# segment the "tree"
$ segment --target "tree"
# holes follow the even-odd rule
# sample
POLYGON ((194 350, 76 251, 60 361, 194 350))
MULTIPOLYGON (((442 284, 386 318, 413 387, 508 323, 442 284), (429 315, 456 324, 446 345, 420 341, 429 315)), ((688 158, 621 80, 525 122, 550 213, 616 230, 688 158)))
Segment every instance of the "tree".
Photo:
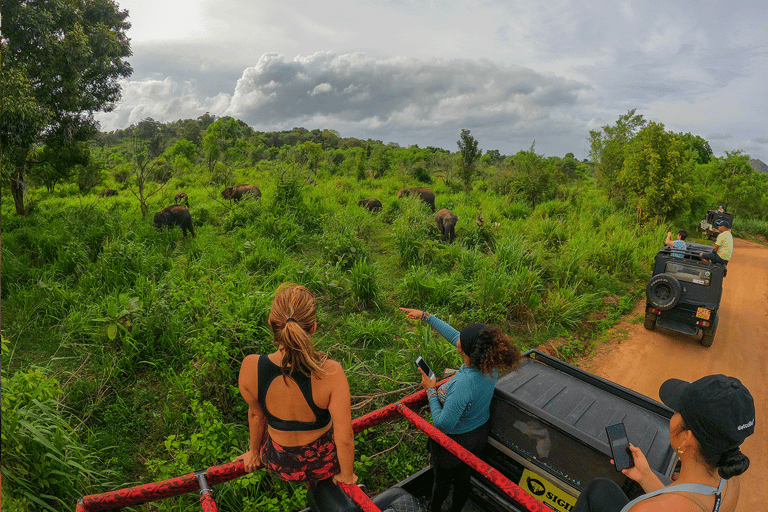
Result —
POLYGON ((471 189, 471 183, 474 172, 475 163, 480 158, 482 151, 478 149, 478 142, 470 134, 470 130, 462 129, 459 141, 457 143, 460 155, 460 164, 459 175, 467 192, 471 189))
POLYGON ((686 181, 686 176, 693 166, 693 162, 687 158, 687 145, 671 133, 665 132, 663 124, 652 122, 639 131, 626 148, 626 157, 620 173, 618 182, 634 199, 638 220, 643 223, 651 218, 665 218, 687 210, 691 194, 691 187, 686 181))
POLYGON ((676 134, 676 138, 682 140, 686 145, 688 149, 690 158, 694 160, 698 164, 706 164, 713 158, 713 152, 708 142, 700 136, 695 136, 690 133, 682 133, 676 134))
POLYGON ((598 181, 607 191, 609 198, 613 197, 621 193, 619 177, 624 161, 624 150, 638 129, 642 128, 646 123, 642 115, 635 115, 636 109, 632 109, 618 119, 614 126, 603 126, 602 131, 590 130, 590 148, 589 155, 596 167, 596 177, 598 181))
POLYGON ((17 214, 24 214, 24 195, 29 154, 35 146, 55 141, 63 145, 86 141, 95 134, 97 125, 92 113, 99 111, 111 111, 120 97, 120 79, 130 76, 132 70, 125 58, 132 54, 126 32, 131 26, 126 20, 128 11, 120 11, 114 0, 69 0, 65 2, 52 2, 44 0, 4 0, 2 7, 2 36, 0 40, 0 86, 3 102, 0 118, 0 145, 3 151, 3 166, 8 175, 17 214))
POLYGON ((91 153, 89 145, 84 142, 79 142, 67 144, 55 144, 56 141, 51 141, 53 144, 43 146, 31 152, 27 162, 32 166, 28 169, 29 178, 44 185, 49 192, 53 192, 58 183, 78 174, 78 166, 87 166, 91 160, 91 153))
POLYGON ((147 183, 151 180, 153 168, 156 163, 156 159, 162 152, 160 137, 160 123, 151 118, 145 118, 134 127, 131 139, 132 158, 134 167, 130 183, 130 190, 139 201, 142 215, 148 214, 147 199, 159 191, 161 189, 147 187, 147 183))
POLYGON ((544 157, 535 153, 535 141, 528 151, 520 151, 513 158, 513 165, 514 187, 523 197, 531 203, 531 208, 535 209, 537 203, 541 201, 548 192, 552 191, 559 174, 555 165, 544 157))
POLYGON ((716 187, 714 194, 717 204, 723 206, 728 211, 735 214, 744 215, 750 214, 755 215, 761 215, 760 206, 763 196, 768 190, 768 185, 749 163, 750 156, 739 150, 732 152, 726 152, 726 157, 717 159, 712 182, 716 187))

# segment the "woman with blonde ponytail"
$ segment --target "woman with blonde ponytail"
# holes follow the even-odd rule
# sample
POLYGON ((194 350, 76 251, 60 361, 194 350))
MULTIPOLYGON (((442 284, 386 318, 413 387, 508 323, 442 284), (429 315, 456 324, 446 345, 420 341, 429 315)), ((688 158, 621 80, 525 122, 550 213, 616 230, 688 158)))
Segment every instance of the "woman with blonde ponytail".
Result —
POLYGON ((237 459, 243 461, 248 473, 263 467, 285 481, 306 482, 309 488, 319 481, 332 478, 334 482, 357 483, 357 476, 353 473, 354 455, 354 435, 352 431, 350 393, 346 376, 340 364, 314 348, 311 336, 317 328, 315 299, 306 287, 285 283, 276 292, 268 320, 278 349, 270 354, 246 356, 242 364, 239 377, 239 390, 249 406, 250 450, 237 459))

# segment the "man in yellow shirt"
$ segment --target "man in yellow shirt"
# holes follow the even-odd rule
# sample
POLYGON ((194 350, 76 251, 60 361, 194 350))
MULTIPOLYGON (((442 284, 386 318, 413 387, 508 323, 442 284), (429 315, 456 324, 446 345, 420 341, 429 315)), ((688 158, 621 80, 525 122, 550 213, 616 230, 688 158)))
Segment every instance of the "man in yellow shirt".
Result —
POLYGON ((703 261, 711 262, 726 265, 731 258, 733 253, 733 238, 730 229, 730 223, 726 220, 720 220, 715 223, 720 234, 717 237, 713 252, 707 253, 701 253, 700 256, 703 261))

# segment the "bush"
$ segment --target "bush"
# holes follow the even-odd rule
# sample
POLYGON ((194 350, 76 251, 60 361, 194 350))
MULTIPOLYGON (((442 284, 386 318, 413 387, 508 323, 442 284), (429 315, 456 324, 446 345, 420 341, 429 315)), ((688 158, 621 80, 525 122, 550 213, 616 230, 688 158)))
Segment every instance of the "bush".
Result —
POLYGON ((350 271, 350 277, 353 301, 355 301, 355 307, 359 310, 364 310, 373 307, 379 308, 380 298, 380 292, 377 281, 375 265, 367 263, 362 259, 358 259, 350 271))
POLYGON ((4 500, 7 492, 11 499, 29 502, 32 509, 56 511, 71 507, 81 496, 115 485, 111 478, 114 474, 110 469, 102 469, 101 459, 105 457, 107 450, 91 451, 85 439, 91 433, 86 429, 75 430, 56 399, 61 394, 57 381, 45 375, 41 368, 25 371, 18 371, 8 379, 3 375, 2 409, 3 413, 2 430, 3 460, 2 468, 4 500))

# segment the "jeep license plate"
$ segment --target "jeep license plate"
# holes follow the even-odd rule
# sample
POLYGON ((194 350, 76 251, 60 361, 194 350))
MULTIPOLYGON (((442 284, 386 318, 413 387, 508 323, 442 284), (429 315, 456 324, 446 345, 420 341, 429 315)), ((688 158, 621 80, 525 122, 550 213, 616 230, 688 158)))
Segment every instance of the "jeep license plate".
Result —
POLYGON ((698 307, 697 310, 696 317, 705 320, 709 320, 711 315, 711 311, 706 308, 702 307, 698 307))

